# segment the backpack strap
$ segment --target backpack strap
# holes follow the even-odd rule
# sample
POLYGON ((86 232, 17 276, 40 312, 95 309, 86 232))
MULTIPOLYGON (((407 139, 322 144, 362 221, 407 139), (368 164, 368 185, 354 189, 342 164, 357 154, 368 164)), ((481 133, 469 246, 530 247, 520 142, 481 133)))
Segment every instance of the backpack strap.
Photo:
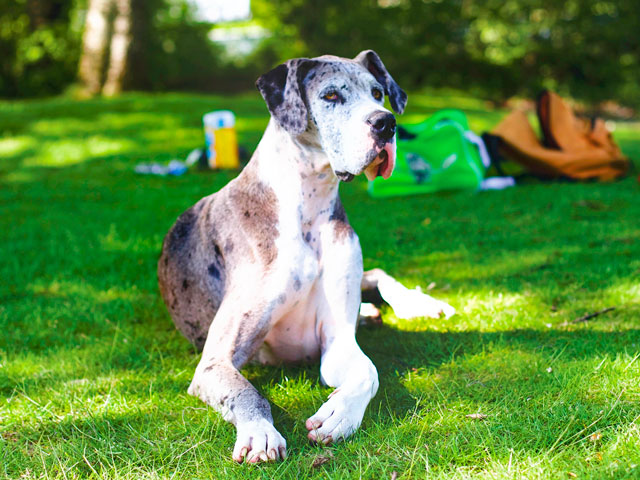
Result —
POLYGON ((551 92, 548 90, 544 90, 537 96, 536 103, 536 112, 542 134, 542 144, 547 148, 558 150, 561 149, 558 143, 554 137, 550 126, 551 122, 550 117, 550 108, 551 92))
POLYGON ((482 138, 470 130, 463 132, 466 139, 477 147, 481 160, 485 168, 489 168, 491 164, 491 159, 488 152, 484 142, 482 138))
POLYGON ((506 160, 500 152, 500 148, 501 138, 497 135, 492 134, 488 132, 484 132, 481 137, 485 145, 488 156, 489 156, 491 165, 493 165, 500 176, 507 176, 507 175, 502 167, 503 164, 506 160))

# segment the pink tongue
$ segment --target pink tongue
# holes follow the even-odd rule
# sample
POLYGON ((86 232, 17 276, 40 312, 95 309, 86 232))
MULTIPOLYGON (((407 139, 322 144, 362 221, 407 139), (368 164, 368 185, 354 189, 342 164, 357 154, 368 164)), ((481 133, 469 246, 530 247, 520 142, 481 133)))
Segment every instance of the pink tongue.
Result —
POLYGON ((386 158, 379 167, 378 171, 378 175, 381 175, 384 179, 388 179, 391 175, 393 171, 395 164, 395 143, 391 145, 385 145, 384 151, 387 153, 386 158))

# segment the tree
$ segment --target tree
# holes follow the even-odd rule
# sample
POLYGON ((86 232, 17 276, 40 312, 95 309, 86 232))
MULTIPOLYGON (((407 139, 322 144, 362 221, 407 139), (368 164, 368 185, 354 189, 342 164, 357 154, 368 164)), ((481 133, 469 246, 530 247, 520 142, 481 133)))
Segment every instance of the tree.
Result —
POLYGON ((128 65, 127 59, 132 39, 131 33, 132 21, 132 9, 131 0, 89 0, 83 42, 83 49, 79 64, 78 76, 85 93, 90 96, 96 95, 101 93, 109 96, 119 93, 122 89, 125 76, 128 65))

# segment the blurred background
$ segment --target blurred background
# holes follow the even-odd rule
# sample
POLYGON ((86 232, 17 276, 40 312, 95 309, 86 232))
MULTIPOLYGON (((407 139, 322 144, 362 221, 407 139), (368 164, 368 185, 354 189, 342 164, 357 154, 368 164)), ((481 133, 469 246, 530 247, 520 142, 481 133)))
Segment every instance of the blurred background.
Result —
POLYGON ((377 51, 400 83, 409 91, 425 87, 452 87, 500 104, 512 96, 532 97, 545 87, 603 109, 615 108, 619 116, 631 116, 640 103, 640 42, 637 0, 570 0, 562 2, 543 0, 337 0, 321 2, 305 0, 0 0, 0 96, 7 98, 41 97, 65 93, 75 96, 114 95, 124 90, 225 92, 251 90, 257 76, 287 58, 328 53, 350 57, 367 47, 377 51))

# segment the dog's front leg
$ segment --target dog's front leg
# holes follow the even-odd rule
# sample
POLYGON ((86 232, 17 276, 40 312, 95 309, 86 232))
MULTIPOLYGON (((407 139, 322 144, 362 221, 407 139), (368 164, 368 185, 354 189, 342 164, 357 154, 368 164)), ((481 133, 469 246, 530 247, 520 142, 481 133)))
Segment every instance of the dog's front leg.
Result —
POLYGON ((344 223, 321 233, 324 269, 322 274, 320 294, 318 300, 318 325, 322 345, 321 370, 321 377, 324 383, 335 388, 327 400, 314 415, 307 420, 308 437, 313 441, 325 443, 338 441, 349 436, 360 426, 366 407, 378 390, 378 377, 376 368, 371 361, 361 350, 356 342, 355 333, 360 301, 360 287, 362 276, 362 255, 357 237, 348 225, 344 223))
POLYGON ((188 391, 222 413, 224 419, 236 425, 237 437, 233 452, 233 459, 241 463, 245 458, 252 463, 263 461, 282 459, 286 458, 286 441, 274 427, 269 404, 239 371, 262 343, 268 331, 272 312, 267 305, 257 305, 244 299, 228 298, 223 302, 209 330, 202 356, 188 391))

